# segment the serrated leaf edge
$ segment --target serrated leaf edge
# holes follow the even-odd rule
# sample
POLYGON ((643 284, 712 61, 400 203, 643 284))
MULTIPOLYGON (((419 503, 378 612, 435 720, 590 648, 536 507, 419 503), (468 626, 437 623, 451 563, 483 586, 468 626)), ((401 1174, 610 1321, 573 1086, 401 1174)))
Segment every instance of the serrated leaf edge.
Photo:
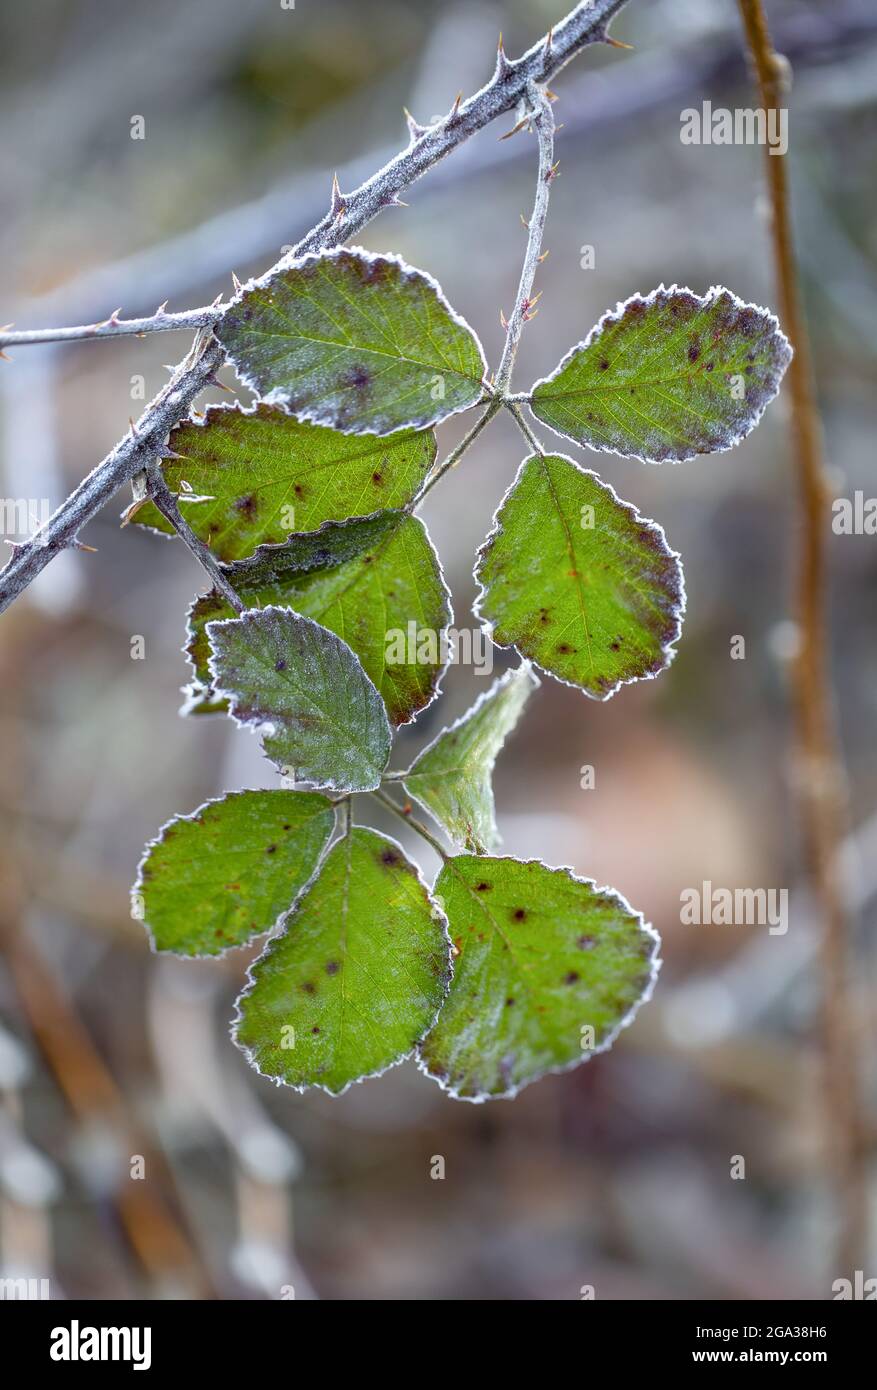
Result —
POLYGON ((548 455, 530 454, 523 459, 513 480, 500 501, 493 516, 491 530, 477 550, 473 578, 480 589, 471 608, 490 640, 501 650, 513 649, 550 679, 577 690, 588 698, 602 703, 608 700, 623 686, 657 678, 671 665, 677 654, 676 645, 681 636, 687 602, 682 557, 668 545, 665 532, 660 524, 642 516, 635 505, 622 499, 612 486, 595 471, 586 468, 568 455, 553 451, 548 455), (672 638, 663 646, 664 664, 657 670, 620 680, 602 695, 594 694, 575 682, 554 674, 533 658, 526 657, 514 643, 499 643, 493 635, 493 622, 481 613, 481 604, 487 593, 487 586, 481 583, 478 572, 480 561, 503 531, 499 516, 506 502, 518 484, 527 463, 539 457, 559 457, 570 463, 581 473, 594 479, 611 494, 612 499, 631 514, 638 525, 656 534, 664 547, 667 558, 677 561, 679 578, 679 591, 678 602, 675 606, 675 628, 672 638))
MULTIPOLYGON (((453 953, 447 918, 424 877, 418 864, 410 858, 400 843, 393 837, 370 826, 351 825, 350 829, 366 829, 394 847, 415 872, 419 885, 423 888, 433 919, 440 923, 448 955, 448 971, 442 986, 442 996, 431 1021, 417 1044, 385 1066, 352 1079, 339 1090, 334 1090, 318 1082, 296 1085, 261 1071, 253 1056, 253 1050, 237 1040, 237 1029, 243 1017, 240 1004, 256 985, 252 972, 267 953, 272 943, 282 932, 282 927, 273 933, 258 956, 247 966, 245 983, 235 1001, 234 1013, 229 1026, 229 1035, 233 1044, 244 1054, 248 1063, 258 1075, 280 1087, 300 1093, 320 1090, 334 1098, 344 1095, 352 1086, 382 1075, 415 1056, 421 1043, 435 1026, 450 991, 453 975, 453 953)), ((322 857, 320 867, 328 854, 344 837, 342 836, 329 846, 322 857)), ((314 886, 318 872, 309 880, 308 889, 314 886)), ((293 907, 299 906, 303 894, 299 894, 293 907)))
MULTIPOLYGON (((454 625, 453 596, 446 579, 441 557, 423 517, 407 511, 403 508, 384 508, 371 513, 338 521, 328 520, 311 532, 292 532, 284 543, 262 542, 251 555, 234 562, 218 562, 222 571, 231 577, 242 572, 236 566, 245 565, 255 560, 260 553, 280 548, 299 535, 315 537, 327 529, 345 527, 359 521, 371 520, 389 511, 397 512, 420 524, 435 560, 438 579, 447 620, 439 629, 439 633, 447 632, 454 625)), ((192 714, 198 704, 208 696, 210 690, 198 680, 194 665, 189 653, 189 646, 196 635, 192 625, 192 613, 199 600, 216 592, 212 589, 205 594, 199 594, 190 603, 186 616, 186 642, 180 649, 193 673, 193 680, 180 688, 185 700, 178 712, 182 718, 192 714)), ((439 667, 434 688, 429 700, 408 719, 397 726, 390 725, 391 729, 413 725, 417 720, 439 697, 443 681, 454 660, 455 650, 453 640, 448 638, 447 645, 448 660, 439 667)), ((218 702, 216 710, 205 710, 200 713, 225 713, 218 702)), ((287 611, 296 612, 290 605, 287 611)), ((270 605, 281 608, 286 605, 270 605)))
MULTIPOLYGON (((452 723, 441 730, 431 742, 424 747, 404 774, 401 780, 409 797, 428 813, 447 834, 452 843, 461 844, 434 812, 410 787, 406 779, 416 772, 418 762, 428 754, 443 738, 474 718, 480 708, 501 689, 523 674, 529 676, 531 684, 528 697, 543 684, 533 669, 533 661, 522 657, 520 666, 509 670, 490 687, 479 695, 473 705, 452 723)), ((495 823, 495 805, 492 786, 492 775, 502 747, 486 767, 491 784, 489 788, 493 823, 497 837, 492 846, 476 848, 474 852, 481 856, 490 853, 491 848, 498 848, 502 843, 495 823)), ((519 712, 518 717, 505 738, 512 736, 525 710, 525 705, 519 712)), ((463 843, 462 850, 467 853, 467 847, 463 843)))
MULTIPOLYGON (((382 697, 364 670, 358 656, 345 641, 329 629, 290 608, 274 605, 269 605, 263 608, 247 610, 233 618, 212 620, 205 625, 209 638, 211 628, 225 627, 236 623, 248 613, 269 614, 288 614, 300 621, 329 634, 331 638, 347 649, 353 659, 362 671, 363 678, 374 691, 381 709, 384 723, 388 734, 388 763, 394 736, 382 697)), ((270 719, 260 720, 239 719, 236 713, 237 697, 222 686, 214 668, 214 653, 208 659, 208 667, 215 683, 213 687, 218 697, 229 701, 228 713, 236 725, 258 736, 276 733, 276 727, 270 719)), ((302 789, 326 792, 330 791, 343 795, 374 790, 380 786, 380 774, 378 780, 369 786, 351 788, 330 781, 317 783, 302 778, 302 789)), ((263 749, 263 754, 273 767, 277 764, 263 749)))
MULTIPOLYGON (((430 1072, 419 1052, 429 1033, 425 1035, 416 1049, 418 1068, 454 1100, 480 1104, 494 1100, 512 1100, 524 1089, 547 1076, 567 1073, 586 1063, 594 1056, 610 1049, 621 1032, 632 1024, 639 1009, 651 999, 663 961, 658 955, 662 940, 651 923, 646 922, 642 913, 632 907, 623 894, 615 888, 597 885, 596 880, 580 877, 569 865, 553 866, 538 858, 522 860, 512 856, 489 856, 493 858, 524 864, 536 864, 553 873, 562 873, 574 882, 592 889, 599 894, 614 897, 621 909, 637 919, 639 928, 653 943, 653 950, 648 961, 650 979, 643 992, 602 1043, 574 1058, 571 1062, 548 1068, 536 1075, 501 1093, 483 1093, 473 1096, 461 1095, 444 1081, 430 1072)), ((454 857, 484 858, 476 855, 459 855, 454 857)))
POLYGON ((793 355, 793 349, 775 314, 765 307, 746 302, 725 286, 713 284, 703 297, 689 288, 675 283, 668 287, 662 283, 646 295, 636 292, 623 301, 618 301, 614 310, 605 312, 584 339, 570 349, 550 374, 534 382, 529 391, 527 405, 534 420, 568 443, 573 443, 580 447, 631 459, 656 466, 666 463, 676 464, 709 455, 692 449, 670 459, 658 460, 637 452, 627 452, 594 442, 582 446, 570 435, 558 430, 534 411, 531 398, 539 387, 551 384, 562 372, 575 356, 596 341, 610 324, 618 322, 632 302, 640 302, 647 306, 663 293, 670 295, 675 292, 690 295, 705 305, 722 294, 729 295, 735 309, 753 309, 765 316, 779 341, 782 357, 775 390, 767 396, 746 427, 708 454, 727 452, 734 448, 753 431, 778 393, 786 370, 793 355))
MULTIPOLYGON (((215 961, 250 946, 252 942, 268 934, 274 934, 318 874, 331 845, 333 832, 331 827, 311 875, 298 891, 289 906, 278 917, 274 923, 253 934, 244 941, 215 952, 195 954, 159 948, 154 933, 145 916, 141 922, 147 934, 150 952, 162 958, 173 958, 188 961, 206 960, 215 961)), ((161 826, 155 836, 146 842, 137 867, 135 882, 129 891, 130 897, 139 892, 143 896, 144 885, 143 871, 152 850, 160 845, 168 828, 183 821, 196 821, 209 806, 221 804, 232 798, 252 794, 267 794, 296 795, 292 790, 281 788, 244 788, 234 791, 227 791, 206 800, 190 813, 173 815, 161 826)), ((306 795, 319 795, 319 792, 308 790, 306 795)), ((333 808, 327 799, 328 810, 333 808)))
MULTIPOLYGON (((188 416, 175 425, 169 436, 159 460, 161 464, 181 461, 171 457, 167 451, 175 448, 175 437, 184 426, 205 429, 216 422, 217 418, 230 413, 241 417, 254 419, 275 411, 279 412, 284 418, 307 424, 315 424, 320 428, 348 439, 358 437, 391 440, 394 435, 408 432, 432 434, 432 455, 422 483, 429 475, 437 456, 437 441, 433 427, 415 428, 403 426, 384 435, 366 435, 354 436, 319 422, 305 421, 264 398, 257 398, 248 406, 238 400, 231 402, 217 402, 208 404, 200 417, 188 416)), ((137 522, 139 530, 170 540, 176 539, 176 533, 163 531, 153 526, 137 522)), ((312 532, 290 532, 288 536, 314 534, 334 518, 329 518, 312 532)), ((194 499, 182 494, 178 500, 190 506, 194 499)), ((217 561, 223 567, 237 562, 217 561)), ((362 519, 358 516, 344 519, 339 522, 362 519)), ((403 508, 385 508, 377 510, 403 510, 403 508)), ((247 560, 253 556, 240 557, 247 560)), ((377 512, 362 515, 377 515, 377 512)), ((274 544, 268 541, 259 544, 274 544)))
MULTIPOLYGON (((397 265, 406 277, 421 279, 435 292, 441 305, 457 325, 470 333, 477 347, 482 367, 482 383, 488 371, 488 362, 479 336, 468 322, 448 301, 438 281, 428 272, 412 266, 399 255, 392 252, 371 252, 360 246, 338 246, 327 250, 306 253, 283 264, 282 269, 270 271, 245 283, 227 305, 227 311, 242 303, 250 291, 270 287, 271 281, 281 278, 287 271, 299 269, 309 264, 329 259, 339 259, 344 255, 356 255, 371 265, 377 261, 389 261, 397 265)), ((277 386, 263 395, 255 379, 244 371, 224 343, 220 324, 216 336, 225 348, 239 380, 261 402, 278 407, 298 420, 329 427, 340 433, 351 435, 371 435, 385 437, 406 429, 423 430, 433 428, 440 422, 475 406, 482 397, 477 397, 470 405, 449 410, 438 410, 433 417, 422 420, 411 420, 384 430, 370 429, 342 430, 315 407, 292 411, 288 410, 289 391, 277 386)))

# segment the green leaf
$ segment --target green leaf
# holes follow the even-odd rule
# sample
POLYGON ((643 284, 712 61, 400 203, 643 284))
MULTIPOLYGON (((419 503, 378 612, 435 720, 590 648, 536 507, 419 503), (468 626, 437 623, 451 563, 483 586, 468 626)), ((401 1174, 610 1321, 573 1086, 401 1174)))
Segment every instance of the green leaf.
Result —
MULTIPOLYGON (((412 500, 435 460, 436 446, 432 431, 404 431, 382 438, 359 438, 296 420, 278 408, 260 402, 248 411, 237 405, 209 407, 202 422, 188 419, 171 433, 169 447, 182 458, 164 458, 162 465, 164 476, 190 526, 221 561, 230 562, 251 554, 259 543, 283 543, 291 533, 313 531, 326 521, 368 515, 380 509, 402 507, 412 500)), ((174 535, 172 527, 150 501, 135 514, 133 523, 174 535)))
POLYGON ((497 755, 518 721, 530 694, 540 683, 526 663, 496 682, 461 719, 440 734, 418 757, 404 776, 404 785, 408 793, 434 816, 451 838, 467 848, 482 853, 497 846, 499 838, 495 822, 492 774, 497 755))
POLYGON ((260 1073, 296 1087, 318 1086, 336 1095, 352 1082, 379 1073, 409 1055, 433 1023, 448 987, 449 943, 442 914, 433 907, 425 885, 396 842, 369 829, 355 827, 331 849, 318 876, 289 917, 282 934, 272 939, 250 972, 250 984, 239 999, 234 1038, 260 1073))
MULTIPOLYGON (((383 698, 393 725, 409 721, 434 698, 445 665, 438 636, 452 620, 449 598, 436 554, 421 520, 399 512, 382 512, 372 517, 324 525, 318 532, 292 537, 282 546, 261 546, 253 557, 227 568, 227 577, 248 607, 287 606, 323 625, 349 643, 383 698), (387 633, 412 631, 435 638, 405 652, 405 660, 394 661, 387 633)), ((231 615, 231 608, 214 592, 197 599, 189 613, 189 639, 186 649, 196 671, 185 712, 210 712, 222 707, 210 685, 206 622, 231 615)))
POLYGON ((474 1100, 513 1095, 518 1089, 548 1072, 568 1069, 610 1046, 619 1030, 630 1022, 639 1004, 649 997, 657 970, 658 937, 620 895, 562 869, 548 868, 540 862, 464 855, 445 862, 433 892, 446 914, 456 953, 451 991, 436 1025, 419 1049, 423 1068, 457 1098, 474 1100))
POLYGON ((429 426, 476 403, 482 397, 486 364, 481 346, 470 327, 451 308, 433 279, 394 256, 372 254, 358 248, 340 248, 301 258, 290 267, 249 284, 231 304, 216 332, 245 385, 270 403, 281 405, 296 417, 352 433, 386 434, 402 428, 429 426))
POLYGON ((263 728, 262 750, 281 770, 293 768, 296 780, 342 792, 370 790, 378 786, 389 756, 391 735, 383 702, 352 649, 337 636, 310 619, 275 606, 246 611, 238 618, 209 622, 207 633, 213 653, 210 668, 217 694, 230 702, 230 712, 239 723, 263 728))
POLYGON ((289 908, 314 871, 334 827, 334 809, 325 797, 312 793, 275 790, 232 793, 204 804, 189 816, 174 817, 147 846, 133 891, 141 897, 137 906, 157 950, 188 956, 217 955, 271 929, 289 908))
POLYGON ((492 639, 500 646, 512 645, 551 674, 599 699, 609 698, 621 684, 657 674, 671 662, 684 608, 684 587, 678 556, 668 548, 663 531, 622 500, 596 476, 562 455, 535 455, 525 460, 497 513, 495 527, 479 551, 475 575, 483 587, 476 610, 492 624, 492 639))
POLYGON ((635 295, 602 318, 585 341, 570 351, 551 376, 535 384, 529 404, 535 416, 560 434, 592 449, 612 452, 650 462, 676 461, 731 448, 751 431, 776 393, 793 352, 775 317, 766 310, 742 302, 722 287, 713 287, 705 297, 686 289, 662 286, 646 297, 635 295))

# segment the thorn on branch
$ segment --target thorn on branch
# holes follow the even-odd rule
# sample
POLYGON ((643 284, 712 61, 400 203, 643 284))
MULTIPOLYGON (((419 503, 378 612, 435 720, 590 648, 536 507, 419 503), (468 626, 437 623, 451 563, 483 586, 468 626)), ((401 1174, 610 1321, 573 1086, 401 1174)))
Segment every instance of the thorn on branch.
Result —
POLYGON ((14 360, 4 349, 0 349, 0 359, 10 362, 14 360))
POLYGON ((604 32, 602 36, 602 41, 608 45, 615 48, 625 50, 633 50, 634 46, 630 44, 617 39, 604 32))
POLYGON ((133 519, 136 514, 145 504, 150 499, 145 495, 134 499, 122 513, 120 521, 120 528, 126 527, 133 519))
POLYGON ((496 67, 494 74, 493 81, 498 82, 504 81, 508 78, 512 71, 513 65, 506 55, 503 44, 503 36, 500 31, 498 43, 496 67))
POLYGON ((560 161, 558 160, 549 169, 545 177, 545 183, 552 183, 559 175, 559 165, 560 161))
POLYGON ((501 326, 505 332, 508 328, 508 321, 502 309, 500 309, 500 314, 499 314, 501 326))
POLYGON ((98 553, 97 548, 82 542, 75 538, 69 542, 69 547, 88 553, 98 553))
POLYGON ((499 137, 499 141, 503 141, 508 139, 526 127, 530 125, 531 117, 528 115, 522 119, 509 131, 499 137))
POLYGON ((236 294, 241 292, 242 286, 235 272, 232 270, 232 278, 234 290, 236 294))
POLYGON ((337 220, 346 212, 346 204, 340 190, 337 174, 337 171, 333 176, 330 210, 330 214, 333 220, 337 220))
POLYGON ((415 141, 425 134, 429 127, 421 125, 413 116, 407 107, 403 107, 407 126, 411 140, 415 141))
POLYGON ((166 300, 158 306, 155 312, 155 317, 161 316, 165 314, 169 300, 166 300))
POLYGON ((459 116, 460 108, 463 97, 463 93, 461 89, 457 94, 451 109, 448 115, 445 119, 445 124, 449 126, 455 123, 459 120, 459 116))

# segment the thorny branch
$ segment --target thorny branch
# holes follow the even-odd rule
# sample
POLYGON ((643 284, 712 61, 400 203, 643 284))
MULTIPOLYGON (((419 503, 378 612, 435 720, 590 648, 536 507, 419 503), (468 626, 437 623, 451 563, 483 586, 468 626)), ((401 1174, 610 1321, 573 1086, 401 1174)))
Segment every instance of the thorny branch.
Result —
MULTIPOLYGON (((608 25, 627 0, 595 0, 577 5, 547 35, 517 60, 509 60, 500 44, 493 78, 478 92, 466 101, 457 99, 445 119, 424 129, 409 117, 409 145, 351 194, 342 194, 336 184, 328 213, 273 269, 283 269, 301 255, 341 245, 387 207, 397 202, 399 193, 468 138, 500 116, 515 109, 527 94, 529 83, 546 83, 586 46, 600 42, 615 43, 608 35, 608 25)), ((0 613, 9 606, 58 553, 74 541, 80 528, 123 486, 160 453, 170 429, 186 414, 198 394, 209 385, 224 353, 215 338, 199 340, 187 360, 178 367, 170 383, 145 410, 132 433, 119 443, 29 540, 16 548, 0 576, 0 613)))
POLYGON ((71 327, 16 331, 9 325, 0 330, 0 354, 6 355, 3 349, 11 347, 94 340, 124 336, 141 336, 153 332, 206 328, 215 323, 222 312, 218 303, 187 311, 167 313, 163 304, 152 315, 126 320, 119 318, 120 310, 116 310, 105 320, 99 323, 71 327))
POLYGON ((509 402, 508 389, 523 325, 539 311, 534 308, 540 295, 533 296, 533 284, 537 267, 544 258, 541 248, 548 207, 550 186, 557 172, 553 159, 554 122, 549 94, 531 81, 527 90, 529 110, 513 129, 512 134, 526 126, 535 125, 539 144, 539 158, 536 195, 532 215, 528 224, 527 246, 514 308, 508 320, 501 316, 506 333, 503 352, 487 408, 459 443, 427 478, 411 505, 413 511, 442 477, 457 465, 474 441, 505 404, 522 430, 533 440, 517 406, 509 402))
MULTIPOLYGON (((847 1275, 862 1265, 867 1243, 867 1207, 865 1161, 861 1123, 856 1028, 849 990, 850 913, 844 887, 841 860, 846 820, 846 778, 836 733, 825 617, 826 539, 828 534, 829 492, 823 464, 821 430, 814 390, 808 334, 800 300, 791 217, 786 157, 765 159, 772 212, 771 229, 782 324, 795 350, 788 370, 792 408, 791 423, 802 520, 796 600, 800 647, 792 673, 798 750, 796 785, 810 864, 822 912, 823 1034, 828 1121, 840 1215, 837 1254, 839 1271, 847 1275)), ((738 0, 762 105, 769 112, 783 103, 785 63, 773 49, 761 0, 738 0)))
POLYGON ((554 145, 554 121, 549 95, 534 83, 529 83, 528 97, 539 144, 539 162, 536 197, 528 228, 527 246, 514 308, 506 324, 506 340, 495 383, 496 389, 503 396, 508 390, 523 327, 538 311, 535 306, 540 295, 533 296, 533 285, 537 266, 544 258, 541 248, 549 201, 550 186, 557 172, 553 157, 554 145))

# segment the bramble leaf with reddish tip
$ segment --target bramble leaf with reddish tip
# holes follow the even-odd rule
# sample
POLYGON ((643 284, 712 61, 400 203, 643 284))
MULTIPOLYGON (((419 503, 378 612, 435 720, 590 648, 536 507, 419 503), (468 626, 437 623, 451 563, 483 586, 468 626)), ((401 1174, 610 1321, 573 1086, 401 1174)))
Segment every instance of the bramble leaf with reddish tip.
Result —
POLYGON ((479 550, 475 576, 483 586, 476 611, 491 624, 491 636, 499 646, 512 646, 549 673, 598 699, 608 699, 621 684, 657 674, 671 662, 684 608, 684 587, 678 556, 669 549, 662 530, 618 498, 613 489, 563 455, 535 455, 526 460, 497 512, 495 528, 479 550))
POLYGON ((752 430, 778 389, 793 352, 775 317, 766 310, 740 301, 726 289, 714 286, 705 297, 683 288, 662 286, 647 297, 635 295, 602 318, 585 341, 570 351, 550 377, 534 384, 528 403, 534 415, 557 433, 587 447, 653 462, 676 461, 731 448, 752 430))
MULTIPOLYGON (((286 606, 330 629, 350 645, 383 698, 393 725, 411 720, 434 696, 445 665, 438 637, 451 621, 450 605, 439 562, 422 521, 397 510, 341 523, 327 523, 317 531, 292 537, 280 546, 260 546, 253 556, 225 568, 228 579, 247 607, 286 606), (435 651, 405 650, 405 660, 389 661, 388 635, 413 630, 434 636, 435 651)), ((205 629, 208 620, 233 616, 224 598, 214 591, 197 599, 190 610, 188 652, 196 677, 188 692, 187 713, 213 712, 224 707, 212 689, 208 665, 209 649, 205 629)))
MULTIPOLYGON (((223 563, 249 556, 260 543, 280 544, 293 532, 311 532, 329 520, 339 521, 405 505, 412 500, 435 460, 435 437, 431 431, 403 431, 383 437, 357 437, 297 420, 279 408, 260 403, 248 411, 239 406, 210 406, 202 422, 187 420, 171 433, 169 444, 177 457, 165 457, 161 468, 191 528, 223 563)), ((173 535, 173 529, 152 502, 146 502, 133 517, 133 523, 173 535)))
POLYGON ((267 402, 279 405, 298 418, 347 432, 384 435, 400 429, 427 427, 477 403, 482 396, 486 364, 481 346, 470 327, 451 309, 434 280, 393 255, 375 255, 358 248, 340 248, 303 257, 291 266, 248 285, 230 305, 216 331, 244 383, 267 402))

